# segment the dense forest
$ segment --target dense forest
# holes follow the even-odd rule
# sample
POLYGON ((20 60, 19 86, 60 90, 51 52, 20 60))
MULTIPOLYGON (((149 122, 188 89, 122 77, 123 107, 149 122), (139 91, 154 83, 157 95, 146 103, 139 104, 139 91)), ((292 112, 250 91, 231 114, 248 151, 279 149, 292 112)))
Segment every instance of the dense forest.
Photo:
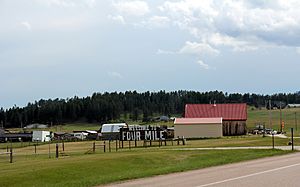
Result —
POLYGON ((0 123, 5 127, 21 127, 28 124, 37 123, 52 124, 52 125, 78 121, 97 122, 103 122, 123 120, 139 120, 148 121, 152 117, 156 115, 164 115, 183 114, 185 104, 192 103, 208 103, 212 102, 221 103, 245 103, 257 107, 265 107, 269 100, 276 102, 280 101, 286 103, 300 103, 300 93, 266 95, 230 93, 230 94, 217 91, 206 92, 184 91, 164 92, 166 91, 137 93, 136 91, 126 91, 128 92, 99 93, 95 93, 91 96, 82 98, 76 97, 65 99, 55 99, 41 100, 30 103, 24 107, 19 107, 15 106, 9 109, 0 108, 0 123))

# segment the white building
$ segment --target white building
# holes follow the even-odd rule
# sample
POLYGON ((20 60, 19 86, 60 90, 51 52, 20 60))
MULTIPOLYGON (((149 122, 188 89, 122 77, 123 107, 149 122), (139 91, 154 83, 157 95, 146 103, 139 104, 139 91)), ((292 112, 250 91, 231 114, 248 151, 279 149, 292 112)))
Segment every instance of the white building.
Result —
POLYGON ((47 142, 51 141, 51 135, 49 131, 33 131, 32 137, 32 141, 34 142, 36 141, 43 142, 47 142))

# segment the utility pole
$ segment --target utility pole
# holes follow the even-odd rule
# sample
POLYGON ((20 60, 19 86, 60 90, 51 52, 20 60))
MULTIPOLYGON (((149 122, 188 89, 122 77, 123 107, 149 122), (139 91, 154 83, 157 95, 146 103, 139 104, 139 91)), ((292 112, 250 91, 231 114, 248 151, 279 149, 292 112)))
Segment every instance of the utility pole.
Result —
POLYGON ((281 133, 283 129, 282 128, 282 115, 281 104, 281 100, 279 104, 280 104, 280 131, 281 133))
POLYGON ((272 120, 271 107, 271 100, 269 100, 269 126, 271 130, 272 128, 272 120))
POLYGON ((295 112, 295 128, 297 132, 297 112, 295 112))

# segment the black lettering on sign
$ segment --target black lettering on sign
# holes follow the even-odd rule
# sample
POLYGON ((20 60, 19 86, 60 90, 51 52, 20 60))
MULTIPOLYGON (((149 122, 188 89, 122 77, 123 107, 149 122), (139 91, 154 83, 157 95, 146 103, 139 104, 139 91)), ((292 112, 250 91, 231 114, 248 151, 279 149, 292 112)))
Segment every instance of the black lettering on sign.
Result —
POLYGON ((135 127, 123 128, 120 130, 120 134, 121 140, 126 141, 131 141, 138 140, 136 141, 143 140, 165 140, 166 136, 166 132, 160 128, 148 126, 137 126, 139 127, 133 126, 135 127))

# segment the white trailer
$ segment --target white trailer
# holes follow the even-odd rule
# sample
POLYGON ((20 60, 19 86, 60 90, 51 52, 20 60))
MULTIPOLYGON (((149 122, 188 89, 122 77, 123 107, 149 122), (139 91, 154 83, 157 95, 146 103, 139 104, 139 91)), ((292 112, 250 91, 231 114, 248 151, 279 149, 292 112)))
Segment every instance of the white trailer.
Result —
POLYGON ((123 127, 127 127, 127 124, 125 123, 114 123, 110 124, 103 124, 101 129, 101 133, 119 133, 120 129, 123 127))
POLYGON ((51 141, 51 135, 49 131, 33 131, 32 137, 32 141, 34 142, 38 141, 39 142, 47 142, 51 141))
POLYGON ((112 124, 103 124, 101 130, 101 135, 102 139, 108 139, 106 140, 110 139, 108 140, 118 139, 119 137, 120 129, 126 127, 128 127, 126 123, 114 123, 112 124))

